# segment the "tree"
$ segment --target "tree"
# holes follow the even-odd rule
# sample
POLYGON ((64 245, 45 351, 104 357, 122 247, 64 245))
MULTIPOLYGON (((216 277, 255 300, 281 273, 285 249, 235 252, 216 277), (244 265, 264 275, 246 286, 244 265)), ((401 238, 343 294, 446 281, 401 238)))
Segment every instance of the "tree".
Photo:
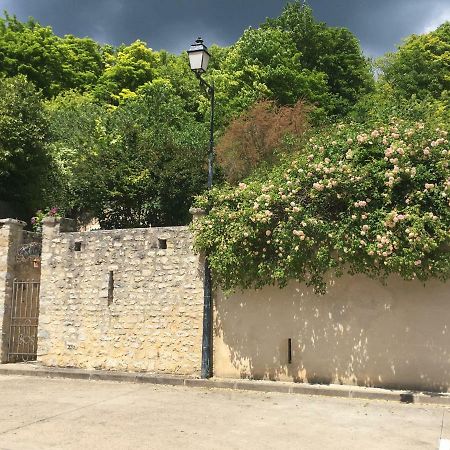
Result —
POLYGON ((99 45, 89 38, 80 39, 70 35, 63 38, 56 36, 50 27, 42 27, 35 20, 31 19, 26 23, 22 23, 6 13, 5 19, 0 18, 0 71, 7 76, 14 76, 20 74, 26 75, 28 79, 34 83, 37 88, 42 90, 44 96, 50 98, 67 89, 77 89, 83 91, 92 87, 103 69, 99 45))
POLYGON ((352 109, 350 116, 356 121, 362 123, 374 123, 382 121, 387 121, 390 117, 394 117, 417 121, 425 121, 430 124, 434 124, 434 128, 441 128, 446 126, 450 121, 450 92, 444 91, 438 99, 433 98, 428 95, 424 98, 420 98, 415 95, 408 97, 399 96, 398 92, 392 84, 382 81, 378 81, 375 91, 361 98, 352 109))
POLYGON ((128 46, 122 46, 114 53, 105 52, 106 67, 98 81, 98 83, 94 90, 95 97, 105 101, 118 101, 119 94, 124 90, 135 92, 138 87, 154 79, 156 75, 156 70, 158 63, 158 54, 148 47, 144 42, 138 40, 128 46))
POLYGON ((54 105, 52 132, 53 141, 52 148, 57 152, 60 163, 69 179, 67 185, 70 191, 67 195, 74 215, 80 217, 87 212, 98 218, 103 228, 122 228, 146 226, 178 225, 188 223, 190 219, 188 211, 194 197, 204 189, 206 182, 206 147, 208 140, 207 130, 204 124, 196 122, 192 114, 184 111, 182 100, 176 95, 168 80, 155 80, 139 87, 134 96, 120 98, 118 107, 98 106, 87 98, 82 99, 78 97, 63 99, 60 105, 54 105))
POLYGON ((22 217, 32 214, 45 194, 50 163, 45 146, 47 135, 47 126, 40 94, 36 91, 32 83, 28 82, 24 76, 0 79, 0 199, 12 204, 22 217))
POLYGON ((104 69, 102 58, 102 50, 99 44, 89 38, 79 38, 71 35, 67 35, 59 41, 59 49, 62 67, 62 74, 61 87, 59 92, 74 89, 83 92, 90 90, 95 86, 104 69))
POLYGON ((290 152, 308 127, 308 117, 309 108, 302 101, 298 101, 294 107, 285 106, 281 107, 277 106, 274 101, 262 101, 255 103, 252 107, 230 123, 219 140, 217 146, 217 159, 224 171, 228 182, 235 183, 243 179, 264 162, 272 164, 278 161, 282 155, 290 152))
POLYGON ((188 58, 187 53, 177 56, 171 54, 165 51, 159 51, 158 56, 157 77, 168 80, 172 86, 176 95, 182 99, 184 104, 184 110, 197 114, 199 120, 203 118, 199 111, 202 100, 202 93, 198 85, 198 81, 191 71, 188 58))
POLYGON ((443 93, 450 91, 450 22, 446 22, 435 30, 427 34, 410 36, 405 42, 395 53, 390 53, 380 60, 380 66, 382 70, 382 81, 389 84, 392 88, 392 93, 398 97, 409 98, 413 95, 420 99, 431 97, 439 99, 443 93))
POLYGON ((292 105, 300 99, 309 102, 324 106, 331 100, 324 74, 303 67, 301 53, 297 51, 291 33, 274 28, 247 29, 243 35, 229 51, 223 62, 220 70, 212 70, 210 77, 216 82, 218 102, 220 108, 219 117, 224 118, 224 123, 248 108, 257 100, 266 99, 274 100, 281 105, 292 105))
POLYGON ((67 214, 72 217, 79 217, 83 212, 79 197, 76 192, 78 188, 77 174, 89 158, 91 153, 96 151, 96 136, 98 128, 106 113, 105 108, 94 101, 92 95, 79 93, 75 91, 66 91, 45 104, 49 125, 48 150, 51 157, 55 171, 54 179, 55 193, 52 198, 52 204, 42 204, 41 207, 49 207, 58 206, 67 214))
POLYGON ((290 34, 296 49, 301 55, 300 63, 303 68, 324 74, 330 91, 334 98, 332 104, 328 105, 331 112, 340 115, 346 114, 353 104, 363 95, 372 90, 374 81, 369 62, 364 56, 356 38, 348 29, 336 27, 329 27, 325 23, 316 21, 313 16, 312 9, 303 2, 297 0, 288 4, 278 18, 268 19, 262 26, 267 29, 273 28, 282 30, 290 34))

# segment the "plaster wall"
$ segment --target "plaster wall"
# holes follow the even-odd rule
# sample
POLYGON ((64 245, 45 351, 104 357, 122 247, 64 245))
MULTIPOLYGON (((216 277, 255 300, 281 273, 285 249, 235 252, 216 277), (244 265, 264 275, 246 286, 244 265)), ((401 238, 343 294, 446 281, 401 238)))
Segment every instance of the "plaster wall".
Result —
POLYGON ((228 297, 219 291, 215 297, 215 343, 214 366, 216 376, 282 380, 316 383, 332 383, 395 388, 412 388, 447 392, 450 385, 450 285, 433 280, 424 286, 418 282, 409 282, 392 277, 385 286, 363 276, 345 276, 339 279, 329 281, 328 292, 324 297, 316 295, 304 285, 292 282, 285 288, 270 287, 257 291, 238 292, 228 297), (292 362, 288 363, 288 338, 292 343, 292 362))

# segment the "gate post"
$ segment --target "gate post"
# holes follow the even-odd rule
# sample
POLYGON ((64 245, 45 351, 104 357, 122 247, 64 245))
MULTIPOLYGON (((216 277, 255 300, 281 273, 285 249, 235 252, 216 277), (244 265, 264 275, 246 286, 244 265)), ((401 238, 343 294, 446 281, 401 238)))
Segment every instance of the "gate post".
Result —
POLYGON ((17 250, 23 239, 23 228, 27 223, 13 219, 0 219, 0 362, 3 363, 7 362, 9 325, 10 317, 10 307, 11 307, 15 265, 17 250))
POLYGON ((55 293, 53 282, 55 270, 57 264, 52 249, 53 240, 59 238, 60 233, 65 231, 71 228, 72 222, 67 219, 56 217, 45 217, 42 222, 42 244, 41 269, 40 304, 38 334, 37 362, 46 364, 46 358, 52 345, 51 337, 52 333, 51 321, 52 305, 54 299, 55 293))

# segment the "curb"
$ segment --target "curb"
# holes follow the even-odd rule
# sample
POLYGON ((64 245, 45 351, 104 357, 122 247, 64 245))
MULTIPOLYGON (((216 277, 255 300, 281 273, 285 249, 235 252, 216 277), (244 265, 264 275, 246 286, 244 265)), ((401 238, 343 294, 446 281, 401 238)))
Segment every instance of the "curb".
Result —
POLYGON ((237 391, 251 391, 269 393, 280 393, 362 399, 392 401, 402 403, 442 405, 450 406, 450 394, 442 393, 430 393, 394 390, 342 385, 317 385, 286 382, 226 379, 203 379, 170 375, 142 373, 116 372, 67 368, 46 368, 32 364, 10 364, 0 365, 0 375, 9 375, 30 376, 48 378, 58 378, 100 381, 108 381, 138 383, 173 386, 182 386, 198 388, 219 389, 227 389, 237 391))

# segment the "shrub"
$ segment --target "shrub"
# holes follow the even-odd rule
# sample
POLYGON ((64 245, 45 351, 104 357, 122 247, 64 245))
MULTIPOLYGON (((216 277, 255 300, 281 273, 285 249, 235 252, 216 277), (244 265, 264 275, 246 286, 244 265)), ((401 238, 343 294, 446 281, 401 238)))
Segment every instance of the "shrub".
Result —
POLYGON ((256 103, 247 111, 232 121, 219 141, 217 147, 217 158, 226 175, 227 180, 231 183, 235 183, 250 174, 252 170, 264 161, 271 163, 277 160, 280 154, 290 150, 288 142, 300 137, 308 127, 307 113, 311 110, 304 102, 299 101, 292 107, 279 107, 273 101, 265 100, 256 103))
POLYGON ((62 216, 59 210, 59 208, 55 207, 51 207, 53 208, 47 208, 44 210, 39 210, 36 212, 36 216, 32 217, 31 219, 31 223, 33 231, 41 233, 42 232, 43 222, 46 217, 48 217, 61 218, 62 216))
POLYGON ((450 271, 450 255, 448 251, 450 223, 449 195, 450 186, 448 129, 435 129, 423 123, 395 119, 375 127, 358 124, 340 124, 311 138, 302 152, 277 167, 267 176, 250 179, 236 187, 227 186, 213 189, 208 196, 198 198, 197 206, 210 208, 209 214, 193 224, 197 249, 207 252, 215 279, 224 289, 243 288, 258 288, 272 283, 283 287, 291 279, 304 281, 318 292, 325 293, 324 275, 331 270, 339 276, 345 271, 351 274, 361 273, 383 280, 390 274, 398 274, 405 279, 427 280, 432 277, 447 279, 450 271))

